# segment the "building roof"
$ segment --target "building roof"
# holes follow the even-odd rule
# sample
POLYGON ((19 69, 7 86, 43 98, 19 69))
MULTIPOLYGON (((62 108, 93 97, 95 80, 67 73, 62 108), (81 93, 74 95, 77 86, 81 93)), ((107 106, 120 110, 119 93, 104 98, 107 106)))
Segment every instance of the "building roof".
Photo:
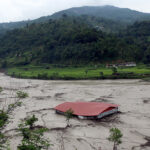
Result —
POLYGON ((70 109, 74 110, 73 111, 74 116, 75 115, 82 116, 97 116, 102 113, 105 112, 106 112, 112 109, 117 108, 118 108, 118 105, 111 104, 107 103, 95 102, 66 102, 64 103, 63 103, 55 107, 54 109, 58 111, 65 112, 70 109))

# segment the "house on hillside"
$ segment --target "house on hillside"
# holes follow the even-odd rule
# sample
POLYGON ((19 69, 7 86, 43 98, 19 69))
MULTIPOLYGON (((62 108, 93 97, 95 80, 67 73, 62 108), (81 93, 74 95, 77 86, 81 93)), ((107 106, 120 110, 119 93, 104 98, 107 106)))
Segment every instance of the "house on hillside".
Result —
POLYGON ((116 63, 110 64, 106 64, 106 68, 117 67, 135 67, 136 65, 136 63, 134 62, 126 62, 122 63, 116 63))

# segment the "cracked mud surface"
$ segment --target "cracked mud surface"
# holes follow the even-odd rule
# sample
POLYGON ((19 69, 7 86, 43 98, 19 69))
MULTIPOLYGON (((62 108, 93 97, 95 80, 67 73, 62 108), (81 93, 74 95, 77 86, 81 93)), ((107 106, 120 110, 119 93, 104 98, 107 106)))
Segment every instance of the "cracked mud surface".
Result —
POLYGON ((50 130, 44 135, 51 140, 50 141, 54 145, 48 149, 51 150, 99 150, 101 147, 101 150, 112 150, 112 143, 108 142, 107 138, 109 135, 109 129, 112 127, 118 127, 123 133, 123 142, 118 149, 123 150, 150 150, 150 83, 142 82, 138 80, 119 80, 89 81, 91 80, 83 81, 49 81, 25 79, 18 79, 12 78, 0 73, 0 85, 4 90, 0 95, 0 108, 4 108, 8 105, 16 101, 16 91, 21 90, 27 92, 29 95, 29 97, 21 100, 23 103, 21 107, 17 107, 13 112, 10 117, 11 118, 9 123, 4 130, 5 134, 9 137, 11 148, 12 150, 16 150, 16 146, 20 143, 21 138, 16 131, 17 127, 21 120, 30 115, 35 114, 39 119, 37 123, 38 127, 46 127, 50 130), (56 114, 52 108, 59 104, 68 101, 87 101, 108 102, 118 104, 121 112, 116 115, 110 116, 101 120, 96 121, 88 120, 80 120, 76 118, 71 119, 71 127, 66 129, 66 121, 64 116, 56 114))

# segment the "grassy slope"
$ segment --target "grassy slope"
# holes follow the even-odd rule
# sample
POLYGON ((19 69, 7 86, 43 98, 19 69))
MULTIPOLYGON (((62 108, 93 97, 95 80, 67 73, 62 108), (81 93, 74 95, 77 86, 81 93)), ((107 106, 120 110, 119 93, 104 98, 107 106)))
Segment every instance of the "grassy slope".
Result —
MULTIPOLYGON (((12 76, 24 78, 30 78, 49 79, 98 79, 102 77, 100 74, 100 72, 104 72, 103 73, 104 78, 114 78, 116 77, 114 76, 112 76, 112 71, 110 68, 98 67, 76 67, 78 68, 72 67, 67 67, 63 68, 53 67, 51 66, 46 69, 46 67, 38 66, 26 66, 22 67, 12 68, 7 69, 7 73, 12 76), (87 74, 86 75, 86 70, 88 70, 87 74)), ((124 68, 118 68, 118 73, 122 74, 116 76, 118 78, 142 78, 143 76, 143 74, 149 74, 148 76, 150 76, 150 72, 150 68, 149 68, 145 66, 136 66, 138 67, 124 68), (131 73, 132 72, 131 76, 126 74, 127 73, 131 73), (125 73, 126 75, 124 75, 125 73)))

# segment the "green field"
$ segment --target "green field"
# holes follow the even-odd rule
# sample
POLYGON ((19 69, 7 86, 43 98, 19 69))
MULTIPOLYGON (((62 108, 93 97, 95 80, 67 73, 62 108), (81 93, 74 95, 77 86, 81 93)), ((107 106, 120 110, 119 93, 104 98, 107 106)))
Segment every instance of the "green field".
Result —
POLYGON ((124 68, 118 68, 117 70, 117 74, 113 74, 113 72, 111 68, 106 68, 101 66, 97 67, 98 66, 78 67, 63 67, 45 66, 33 66, 29 65, 31 66, 26 66, 10 68, 7 69, 7 74, 11 76, 22 78, 26 78, 45 79, 88 79, 109 79, 132 78, 138 78, 149 77, 150 75, 150 68, 145 66, 146 65, 140 65, 136 67, 124 68))

